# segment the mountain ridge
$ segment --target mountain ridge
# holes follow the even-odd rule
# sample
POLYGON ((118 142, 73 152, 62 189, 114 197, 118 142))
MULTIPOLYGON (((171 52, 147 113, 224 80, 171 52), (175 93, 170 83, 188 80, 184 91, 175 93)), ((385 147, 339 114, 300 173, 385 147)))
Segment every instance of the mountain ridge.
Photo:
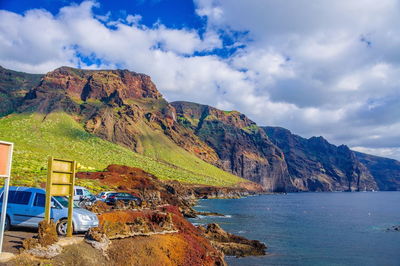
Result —
MULTIPOLYGON (((0 99, 5 99, 6 105, 0 105, 0 119, 12 111, 16 114, 35 113, 46 115, 56 112, 65 112, 84 127, 87 132, 105 140, 127 148, 132 151, 173 165, 177 163, 188 170, 196 169, 196 164, 207 163, 235 176, 239 176, 262 185, 268 191, 286 192, 295 191, 325 191, 400 190, 400 170, 395 162, 384 161, 352 151, 345 145, 335 146, 326 141, 323 137, 301 138, 282 128, 260 127, 245 115, 235 111, 223 111, 207 105, 181 101, 168 103, 157 89, 149 76, 126 70, 84 70, 67 67, 61 67, 44 75, 37 75, 33 78, 26 74, 0 68, 0 75, 12 75, 6 83, 0 83, 0 99), (21 86, 19 96, 10 93, 21 86), (382 170, 379 166, 386 165, 391 171, 382 170)), ((219 172, 206 170, 210 173, 219 172)))

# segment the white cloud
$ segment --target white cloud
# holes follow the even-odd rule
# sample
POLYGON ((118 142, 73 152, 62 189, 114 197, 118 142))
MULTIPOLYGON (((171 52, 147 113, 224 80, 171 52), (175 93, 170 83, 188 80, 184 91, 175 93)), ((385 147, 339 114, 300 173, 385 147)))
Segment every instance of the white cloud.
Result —
POLYGON ((372 148, 362 147, 356 146, 358 147, 352 147, 353 150, 358 151, 363 153, 372 154, 377 156, 393 158, 400 158, 400 148, 372 148))
POLYGON ((233 109, 241 111, 260 124, 283 126, 303 136, 323 135, 336 144, 348 144, 354 147, 363 147, 377 154, 386 149, 394 150, 391 156, 400 159, 399 149, 400 137, 400 54, 398 48, 400 44, 400 8, 398 0, 345 0, 329 1, 285 0, 245 1, 195 0, 197 14, 207 19, 206 32, 200 36, 196 29, 180 28, 169 28, 159 23, 150 27, 141 24, 141 14, 129 14, 125 17, 112 21, 110 12, 104 15, 94 13, 95 2, 87 1, 79 5, 65 6, 56 16, 44 10, 31 10, 22 15, 7 11, 0 11, 0 65, 13 69, 35 73, 47 72, 62 65, 79 66, 86 68, 114 68, 118 66, 150 75, 168 100, 187 100, 216 106, 223 109, 233 109), (239 48, 234 54, 225 59, 214 54, 195 56, 194 52, 209 52, 223 47, 221 32, 234 39, 231 47, 239 48), (101 65, 87 65, 81 57, 101 58, 101 65))

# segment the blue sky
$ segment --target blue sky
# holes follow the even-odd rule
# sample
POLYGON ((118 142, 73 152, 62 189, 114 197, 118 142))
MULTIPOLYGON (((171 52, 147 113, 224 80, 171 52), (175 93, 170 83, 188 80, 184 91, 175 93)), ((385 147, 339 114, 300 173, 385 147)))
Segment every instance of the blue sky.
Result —
MULTIPOLYGON (((155 23, 160 22, 168 27, 179 28, 187 27, 192 28, 204 28, 205 24, 201 18, 195 14, 195 6, 192 1, 180 0, 166 0, 162 1, 154 0, 141 0, 137 1, 133 0, 128 1, 96 1, 101 4, 95 8, 96 14, 105 15, 110 12, 113 19, 124 17, 128 14, 140 14, 142 17, 141 23, 150 27, 155 23)), ((6 0, 1 0, 0 5, 1 9, 4 9, 21 14, 28 10, 36 8, 44 9, 56 15, 63 6, 73 3, 77 4, 81 4, 83 0, 72 1, 56 0, 20 0, 16 1, 6 0)))
POLYGON ((186 100, 212 105, 225 110, 239 110, 261 125, 283 126, 302 136, 322 135, 335 144, 346 144, 355 149, 379 155, 400 159, 400 51, 400 6, 398 0, 337 0, 333 1, 283 0, 206 0, 76 1, 54 0, 18 1, 0 0, 0 65, 17 70, 35 73, 45 73, 63 65, 92 69, 107 68, 124 68, 150 75, 159 89, 168 100, 186 100))

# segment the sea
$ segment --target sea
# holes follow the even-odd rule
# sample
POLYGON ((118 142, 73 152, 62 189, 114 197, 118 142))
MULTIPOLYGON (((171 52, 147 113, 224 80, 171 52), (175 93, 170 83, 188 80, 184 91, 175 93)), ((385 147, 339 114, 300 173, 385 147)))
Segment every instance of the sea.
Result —
POLYGON ((234 257, 226 257, 227 265, 395 265, 400 266, 400 232, 387 229, 400 224, 400 192, 324 192, 320 193, 296 193, 253 196, 239 199, 212 199, 200 200, 195 210, 223 213, 224 217, 210 216, 201 216, 190 221, 195 224, 218 223, 225 231, 252 239, 260 240, 268 246, 267 256, 238 258, 234 257))

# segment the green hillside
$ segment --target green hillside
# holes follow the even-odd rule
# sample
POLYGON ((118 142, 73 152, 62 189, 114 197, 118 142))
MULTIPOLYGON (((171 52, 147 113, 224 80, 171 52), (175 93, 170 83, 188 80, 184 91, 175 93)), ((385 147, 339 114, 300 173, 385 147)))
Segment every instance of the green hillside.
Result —
MULTIPOLYGON (((70 116, 64 113, 52 113, 48 115, 33 113, 35 114, 14 114, 0 119, 0 140, 15 142, 15 148, 12 172, 12 185, 29 185, 36 186, 45 180, 48 156, 74 159, 79 162, 80 171, 92 171, 103 170, 108 164, 120 164, 142 168, 162 179, 171 179, 191 183, 225 186, 232 185, 245 180, 221 170, 203 161, 174 144, 166 137, 161 134, 148 132, 142 139, 142 144, 145 148, 144 155, 133 152, 125 148, 102 139, 85 131, 82 125, 78 123, 70 116)), ((94 180, 89 185, 85 179, 80 181, 96 190, 100 189, 94 180)))

